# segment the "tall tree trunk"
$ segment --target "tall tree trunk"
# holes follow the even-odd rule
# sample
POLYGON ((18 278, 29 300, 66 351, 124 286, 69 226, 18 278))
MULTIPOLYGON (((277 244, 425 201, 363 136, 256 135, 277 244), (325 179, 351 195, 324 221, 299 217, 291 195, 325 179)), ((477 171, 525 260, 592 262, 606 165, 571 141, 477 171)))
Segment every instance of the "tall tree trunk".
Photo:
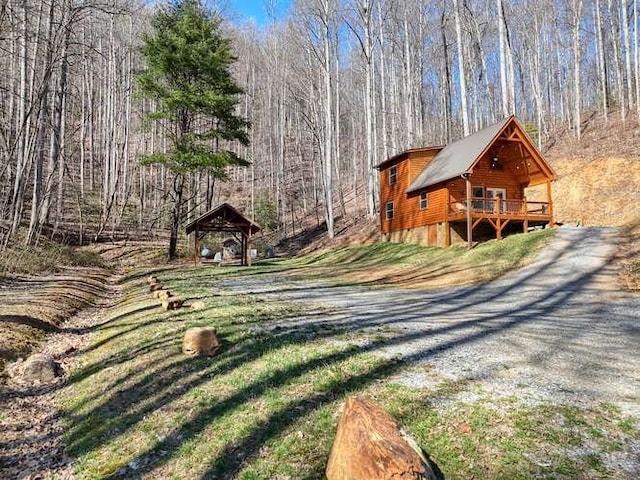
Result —
POLYGON ((628 15, 628 7, 627 0, 621 0, 621 9, 622 25, 624 48, 624 60, 626 75, 627 99, 630 110, 634 104, 633 97, 634 90, 633 87, 633 81, 631 65, 631 56, 630 37, 628 15))
POLYGON ((468 109, 467 96, 466 75, 462 31, 459 4, 459 0, 454 0, 454 10, 455 26, 457 43, 458 69, 460 89, 460 94, 461 112, 463 127, 463 132, 464 136, 468 136, 470 133, 468 109))
POLYGON ((329 239, 334 237, 333 189, 333 177, 332 172, 333 168, 332 153, 333 142, 332 137, 333 124, 332 109, 332 86, 331 77, 332 73, 331 62, 331 52, 330 43, 331 39, 330 26, 331 22, 330 9, 330 0, 321 0, 323 31, 323 66, 324 70, 323 74, 324 92, 325 96, 324 123, 324 184, 325 218, 329 239))
POLYGON ((602 110, 605 122, 608 122, 608 95, 605 58, 605 50, 603 38, 603 30, 601 14, 600 0, 596 0, 594 6, 596 23, 597 53, 598 74, 602 106, 602 110))
POLYGON ((60 160, 64 122, 63 120, 64 116, 65 98, 67 87, 67 79, 68 61, 67 54, 70 41, 71 28, 66 28, 62 49, 60 54, 61 64, 58 80, 57 90, 55 95, 52 131, 50 144, 48 177, 45 186, 43 197, 42 208, 40 214, 40 224, 46 223, 49 218, 50 209, 53 195, 54 187, 58 187, 54 179, 60 165, 60 160))
POLYGON ((443 51, 443 55, 442 59, 444 67, 444 113, 445 117, 444 128, 444 143, 446 144, 450 143, 452 136, 452 99, 451 76, 449 65, 449 53, 446 35, 446 14, 445 5, 443 4, 440 21, 440 29, 443 51))
POLYGON ((573 0, 573 13, 574 29, 573 33, 574 47, 574 128, 576 137, 579 141, 581 137, 581 105, 582 97, 580 76, 581 72, 580 64, 581 60, 580 29, 582 6, 582 0, 573 0))
POLYGON ((180 174, 175 174, 173 185, 174 201, 174 206, 172 214, 172 219, 168 255, 168 259, 171 260, 175 258, 177 254, 177 245, 182 216, 183 200, 183 196, 185 181, 184 175, 180 174))
POLYGON ((510 110, 507 81, 507 63, 505 50, 506 48, 505 21, 502 0, 496 0, 496 5, 498 16, 498 36, 499 48, 500 70, 501 100, 502 98, 502 113, 505 118, 511 113, 510 110))

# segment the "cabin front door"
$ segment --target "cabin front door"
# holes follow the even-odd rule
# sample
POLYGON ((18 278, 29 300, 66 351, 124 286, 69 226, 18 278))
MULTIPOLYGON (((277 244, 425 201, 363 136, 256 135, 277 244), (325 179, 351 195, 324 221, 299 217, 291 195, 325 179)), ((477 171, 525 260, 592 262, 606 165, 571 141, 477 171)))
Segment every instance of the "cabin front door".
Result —
POLYGON ((492 207, 493 213, 497 213, 499 210, 502 211, 504 207, 504 202, 506 199, 506 189, 502 188, 486 188, 486 197, 494 200, 492 203, 493 209, 492 207))

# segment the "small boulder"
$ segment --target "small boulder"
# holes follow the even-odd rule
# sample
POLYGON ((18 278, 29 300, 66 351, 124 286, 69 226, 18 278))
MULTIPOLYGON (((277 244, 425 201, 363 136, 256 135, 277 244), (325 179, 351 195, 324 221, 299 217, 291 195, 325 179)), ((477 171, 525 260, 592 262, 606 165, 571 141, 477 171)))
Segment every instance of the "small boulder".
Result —
POLYGON ((207 327, 195 327, 187 330, 184 335, 182 347, 183 354, 190 356, 213 356, 220 349, 221 345, 215 328, 207 327))
POLYGON ((195 301, 190 305, 190 309, 193 310, 202 310, 206 308, 205 303, 202 301, 195 301))
POLYGON ((62 376, 62 369, 54 360, 50 355, 40 354, 33 354, 23 361, 16 362, 9 371, 10 376, 21 383, 30 384, 36 384, 49 383, 55 381, 57 377, 62 376))
POLYGON ((165 311, 171 310, 175 310, 179 308, 183 305, 184 301, 184 299, 177 297, 168 297, 170 298, 162 299, 162 307, 163 307, 165 311))

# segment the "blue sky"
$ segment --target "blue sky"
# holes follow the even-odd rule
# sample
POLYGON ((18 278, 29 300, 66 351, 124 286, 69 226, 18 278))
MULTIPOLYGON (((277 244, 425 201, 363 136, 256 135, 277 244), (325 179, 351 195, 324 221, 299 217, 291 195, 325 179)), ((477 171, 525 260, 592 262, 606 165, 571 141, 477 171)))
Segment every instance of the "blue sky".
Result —
MULTIPOLYGON (((254 20, 258 26, 263 26, 269 22, 269 17, 267 13, 267 5, 274 5, 276 18, 281 18, 285 16, 291 0, 227 0, 231 11, 228 13, 236 14, 240 17, 239 20, 254 20)), ((222 4, 226 3, 223 0, 222 4)))

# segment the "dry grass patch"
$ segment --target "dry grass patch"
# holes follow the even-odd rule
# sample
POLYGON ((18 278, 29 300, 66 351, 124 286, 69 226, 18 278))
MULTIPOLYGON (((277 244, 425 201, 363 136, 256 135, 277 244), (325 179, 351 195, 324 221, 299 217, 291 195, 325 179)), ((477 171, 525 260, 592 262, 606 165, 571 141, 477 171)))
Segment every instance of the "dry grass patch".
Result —
POLYGON ((0 371, 4 374, 5 363, 25 356, 49 333, 54 333, 60 330, 67 319, 79 310, 91 304, 96 297, 104 293, 106 281, 110 274, 106 270, 86 267, 77 267, 63 275, 40 276, 16 278, 5 281, 0 290, 0 371))

